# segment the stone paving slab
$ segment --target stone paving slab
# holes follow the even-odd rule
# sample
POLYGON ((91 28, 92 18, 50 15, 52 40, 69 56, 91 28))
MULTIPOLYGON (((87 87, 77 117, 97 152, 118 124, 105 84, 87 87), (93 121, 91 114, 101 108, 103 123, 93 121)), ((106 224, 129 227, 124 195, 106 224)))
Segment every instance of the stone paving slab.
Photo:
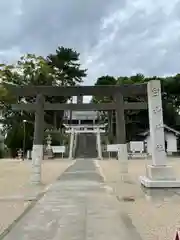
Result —
MULTIPOLYGON (((128 160, 128 175, 126 176, 128 181, 123 181, 119 162, 116 160, 104 161, 100 161, 96 162, 100 165, 100 170, 104 176, 105 181, 113 190, 119 202, 119 208, 124 211, 130 216, 133 224, 137 230, 140 234, 143 240, 174 240, 176 231, 180 226, 180 211, 179 207, 180 203, 180 189, 148 189, 141 186, 139 180, 139 176, 145 174, 146 164, 146 160, 128 160), (133 201, 123 201, 130 198, 135 200, 133 201)), ((178 176, 180 176, 180 159, 176 158, 168 158, 168 164, 173 166, 173 168, 178 176)), ((150 161, 147 162, 150 164, 150 161)))
POLYGON ((135 240, 141 240, 140 236, 133 225, 129 216, 119 210, 119 204, 115 197, 105 190, 105 186, 92 160, 78 160, 75 164, 66 170, 61 176, 57 182, 53 184, 49 190, 40 201, 36 204, 34 208, 20 220, 8 235, 3 239, 8 240, 20 239, 27 240, 91 240, 129 240, 133 238, 135 240))
POLYGON ((40 195, 47 190, 48 186, 57 179, 61 173, 65 171, 72 162, 67 159, 62 159, 46 160, 42 162, 42 184, 37 186, 30 184, 30 180, 32 165, 32 161, 23 161, 12 159, 2 159, 0 162, 0 239, 3 234, 8 231, 17 219, 28 209, 32 202, 34 202, 38 197, 40 195))

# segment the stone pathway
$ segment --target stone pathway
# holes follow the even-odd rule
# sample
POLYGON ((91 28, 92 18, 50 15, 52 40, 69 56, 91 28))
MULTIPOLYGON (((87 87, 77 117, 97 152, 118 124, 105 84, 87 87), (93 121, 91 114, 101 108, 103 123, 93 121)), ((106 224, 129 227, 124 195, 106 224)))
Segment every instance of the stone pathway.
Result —
POLYGON ((62 174, 58 180, 49 190, 44 196, 16 225, 4 239, 7 240, 21 239, 26 240, 104 240, 128 240, 132 239, 137 240, 141 240, 140 237, 132 223, 130 217, 125 213, 119 209, 119 205, 115 196, 107 192, 102 178, 99 174, 93 160, 78 160, 62 174))

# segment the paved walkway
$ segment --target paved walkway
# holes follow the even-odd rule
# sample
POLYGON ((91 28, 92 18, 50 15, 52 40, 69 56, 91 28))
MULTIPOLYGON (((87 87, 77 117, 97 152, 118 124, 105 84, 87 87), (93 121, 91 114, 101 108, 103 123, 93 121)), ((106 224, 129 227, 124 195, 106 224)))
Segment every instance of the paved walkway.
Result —
POLYGON ((141 240, 128 215, 121 210, 115 196, 107 192, 102 178, 99 174, 92 160, 77 160, 74 165, 70 167, 61 175, 59 179, 49 190, 44 196, 16 225, 12 230, 4 239, 7 240, 21 239, 26 240, 106 240, 128 240, 132 239, 137 240, 141 240))

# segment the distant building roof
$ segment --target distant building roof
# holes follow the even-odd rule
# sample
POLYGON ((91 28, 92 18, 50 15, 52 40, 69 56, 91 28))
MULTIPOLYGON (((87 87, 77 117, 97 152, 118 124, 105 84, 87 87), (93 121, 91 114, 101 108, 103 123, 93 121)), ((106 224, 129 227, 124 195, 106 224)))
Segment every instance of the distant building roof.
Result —
MULTIPOLYGON (((165 124, 164 125, 164 129, 168 131, 172 132, 176 135, 180 135, 180 131, 178 131, 170 127, 165 124)), ((144 136, 145 136, 149 135, 150 131, 151 130, 147 130, 144 132, 139 134, 139 135, 144 136)))

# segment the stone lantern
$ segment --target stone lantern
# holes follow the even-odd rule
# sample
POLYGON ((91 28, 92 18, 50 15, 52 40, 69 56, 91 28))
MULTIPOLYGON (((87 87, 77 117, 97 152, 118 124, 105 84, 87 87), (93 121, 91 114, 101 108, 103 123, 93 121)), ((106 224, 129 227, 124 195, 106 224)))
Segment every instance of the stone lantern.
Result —
POLYGON ((49 133, 46 139, 47 141, 47 150, 51 150, 51 148, 52 138, 50 134, 49 133))
POLYGON ((52 158, 53 154, 52 153, 52 145, 51 147, 52 142, 52 138, 50 134, 49 133, 46 139, 47 145, 46 149, 48 158, 52 158))
POLYGON ((18 153, 18 159, 22 159, 23 153, 22 149, 19 149, 17 153, 18 153))

